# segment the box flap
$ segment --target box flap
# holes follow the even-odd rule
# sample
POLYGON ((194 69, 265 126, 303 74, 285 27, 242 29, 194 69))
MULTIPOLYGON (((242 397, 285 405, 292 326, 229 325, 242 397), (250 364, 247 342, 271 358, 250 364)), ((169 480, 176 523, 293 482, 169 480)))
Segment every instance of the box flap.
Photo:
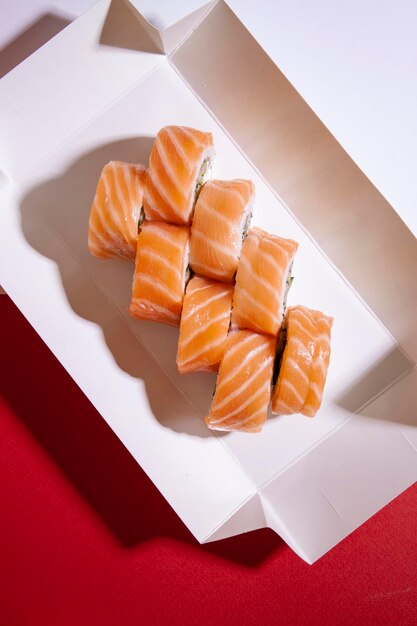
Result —
POLYGON ((344 424, 339 429, 262 488, 260 492, 267 497, 278 517, 289 528, 297 544, 305 554, 309 562, 315 561, 394 498, 417 480, 417 395, 415 391, 417 384, 417 370, 413 369, 408 375, 344 424), (301 498, 297 487, 302 482, 303 494, 301 498))
POLYGON ((246 532, 266 527, 267 523, 260 494, 256 493, 243 503, 216 529, 211 532, 204 541, 206 543, 237 535, 246 532))
POLYGON ((164 26, 157 26, 143 15, 143 3, 135 0, 112 0, 103 27, 100 40, 101 44, 141 51, 157 52, 163 54, 168 54, 173 51, 203 17, 214 3, 210 2, 199 7, 164 26))

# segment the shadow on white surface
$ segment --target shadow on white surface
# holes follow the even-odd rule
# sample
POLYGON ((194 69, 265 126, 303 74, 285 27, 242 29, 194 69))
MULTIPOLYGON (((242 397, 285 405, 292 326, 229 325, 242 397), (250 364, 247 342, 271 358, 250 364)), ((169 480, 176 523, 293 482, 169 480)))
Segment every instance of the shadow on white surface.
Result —
POLYGON ((394 348, 376 363, 362 376, 355 381, 336 401, 339 406, 352 414, 415 426, 417 426, 417 414, 413 410, 417 393, 411 378, 406 375, 413 371, 413 364, 399 348, 394 348), (391 393, 384 393, 407 376, 407 380, 401 385, 402 392, 401 403, 397 401, 397 395, 391 393), (375 400, 380 410, 375 411, 375 400))
MULTIPOLYGON (((56 474, 58 499, 65 492, 65 501, 71 508, 73 499, 63 481, 68 480, 86 502, 85 517, 97 516, 116 543, 138 555, 142 544, 163 539, 165 545, 180 541, 190 550, 194 550, 250 568, 255 568, 285 547, 284 541, 268 528, 211 543, 200 545, 139 465, 75 383, 70 379, 61 365, 9 299, 5 296, 0 302, 0 317, 7 322, 0 328, 2 356, 7 365, 0 378, 0 398, 10 411, 2 413, 2 419, 19 420, 32 435, 37 444, 23 436, 19 441, 21 452, 40 446, 59 469, 55 473, 51 467, 49 478, 56 474)), ((38 450, 33 452, 38 459, 38 450)))
MULTIPOLYGON (((127 262, 116 260, 97 260, 90 255, 87 245, 87 236, 89 213, 99 175, 104 165, 110 160, 147 163, 154 137, 134 137, 106 144, 82 156, 59 176, 43 182, 28 192, 21 202, 22 231, 29 244, 41 254, 56 263, 68 302, 77 315, 101 327, 105 342, 119 368, 145 384, 149 404, 153 414, 160 424, 177 432, 205 438, 213 436, 201 420, 197 418, 195 408, 178 389, 174 390, 172 380, 166 375, 158 364, 165 359, 174 366, 178 336, 178 329, 143 321, 132 320, 127 314, 131 293, 131 284, 134 265, 127 262), (151 339, 153 357, 136 336, 142 332, 151 339), (56 245, 57 238, 64 241, 65 247, 56 245), (42 218, 46 224, 48 228, 42 228, 42 218), (52 232, 55 236, 48 236, 47 232, 52 232)), ((212 390, 208 384, 204 388, 208 396, 207 401, 209 406, 212 390)))
POLYGON ((20 33, 11 41, 6 44, 0 51, 0 79, 51 39, 72 22, 61 16, 56 15, 52 13, 46 13, 29 25, 24 31, 20 33))

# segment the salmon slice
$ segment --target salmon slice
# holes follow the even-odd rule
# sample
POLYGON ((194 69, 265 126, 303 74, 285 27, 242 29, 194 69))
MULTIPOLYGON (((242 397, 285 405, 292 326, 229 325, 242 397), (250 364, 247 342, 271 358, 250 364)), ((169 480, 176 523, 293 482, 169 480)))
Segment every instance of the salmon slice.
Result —
POLYGON ((88 236, 88 245, 91 253, 98 258, 122 258, 131 261, 135 260, 138 231, 141 221, 146 172, 144 166, 114 161, 110 161, 103 169, 99 179, 90 213, 88 236))
POLYGON ((231 331, 227 338, 225 353, 220 365, 217 383, 210 411, 205 420, 209 428, 215 430, 236 430, 250 432, 257 432, 261 430, 266 419, 268 406, 270 400, 273 368, 276 343, 276 338, 260 334, 247 330, 231 331))
POLYGON ((197 371, 217 371, 225 349, 230 320, 233 292, 233 286, 203 278, 195 275, 188 284, 185 295, 181 317, 177 359, 178 370, 182 373, 197 371))
POLYGON ((132 296, 129 312, 135 318, 157 321, 175 326, 179 326, 185 288, 188 274, 189 246, 189 228, 153 221, 149 222, 145 221, 138 237, 135 270, 133 281, 132 296))
POLYGON ((244 328, 273 335, 277 335, 281 327, 287 292, 291 282, 291 269, 294 257, 298 247, 298 243, 292 240, 278 237, 255 227, 250 230, 248 235, 244 241, 236 275, 236 284, 233 301, 232 328, 244 328))
POLYGON ((197 200, 191 230, 190 253, 190 265, 195 272, 212 279, 228 282, 232 282, 236 272, 244 238, 248 229, 250 220, 255 191, 255 186, 250 180, 237 180, 228 181, 213 180, 204 185, 197 200))
POLYGON ((272 396, 272 413, 284 415, 298 413, 311 417, 315 416, 321 404, 330 358, 330 338, 333 319, 319 311, 311 310, 304 306, 295 306, 288 309, 285 322, 286 334, 286 343, 283 353, 277 381, 272 396))
POLYGON ((185 225, 191 222, 196 195, 199 189, 211 172, 211 163, 214 157, 213 139, 212 134, 181 126, 166 126, 159 131, 155 139, 150 156, 147 182, 144 197, 144 211, 147 219, 167 221, 172 223, 185 225))

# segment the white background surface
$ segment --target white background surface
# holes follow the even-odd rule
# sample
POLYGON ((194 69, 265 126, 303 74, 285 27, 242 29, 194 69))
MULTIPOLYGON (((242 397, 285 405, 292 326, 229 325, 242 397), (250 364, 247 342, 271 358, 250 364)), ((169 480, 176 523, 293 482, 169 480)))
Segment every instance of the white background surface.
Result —
MULTIPOLYGON (((290 2, 266 0, 229 0, 230 5, 356 162, 389 201, 417 236, 417 2, 413 0, 340 0, 294 0, 290 2)), ((0 74, 30 53, 71 20, 93 5, 95 0, 0 0, 0 74)), ((159 27, 166 25, 206 2, 203 0, 184 0, 173 3, 169 0, 134 0, 137 7, 159 27)))

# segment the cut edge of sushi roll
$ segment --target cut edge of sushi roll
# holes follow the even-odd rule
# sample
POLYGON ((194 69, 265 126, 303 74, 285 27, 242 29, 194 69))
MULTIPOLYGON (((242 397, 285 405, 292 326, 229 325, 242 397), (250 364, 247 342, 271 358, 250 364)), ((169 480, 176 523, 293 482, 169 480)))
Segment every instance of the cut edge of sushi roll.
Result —
POLYGON ((145 214, 143 204, 142 202, 142 205, 139 211, 139 213, 137 223, 137 227, 138 235, 141 231, 141 228, 143 223, 145 219, 145 214))
POLYGON ((203 152, 200 158, 200 160, 197 166, 197 174, 194 183, 194 193, 191 199, 191 206, 189 212, 189 220, 191 220, 193 215, 195 205, 197 201, 200 192, 204 184, 209 181, 212 177, 213 166, 215 155, 214 145, 209 145, 203 152))
POLYGON ((283 357, 287 342, 287 325, 286 323, 287 319, 285 314, 282 323, 277 342, 275 359, 273 371, 272 384, 272 388, 274 388, 278 380, 279 373, 281 368, 283 357))
POLYGON ((293 270, 294 262, 296 252, 295 250, 289 262, 285 281, 282 285, 279 300, 279 304, 278 308, 277 315, 282 317, 282 321, 283 323, 286 314, 287 308, 287 301, 290 289, 294 280, 293 270))
POLYGON ((193 274, 192 269, 190 265, 190 240, 189 237, 186 246, 184 255, 183 278, 183 297, 184 297, 187 286, 193 274))
POLYGON ((284 292, 282 300, 282 315, 284 319, 287 308, 287 301, 290 289, 294 281, 293 269, 294 261, 294 257, 289 266, 286 279, 284 292))
POLYGON ((238 245, 238 249, 237 258, 239 262, 241 254, 244 241, 249 231, 250 225, 253 215, 253 211, 255 204, 255 192, 254 190, 244 208, 238 230, 239 236, 237 239, 238 245))

